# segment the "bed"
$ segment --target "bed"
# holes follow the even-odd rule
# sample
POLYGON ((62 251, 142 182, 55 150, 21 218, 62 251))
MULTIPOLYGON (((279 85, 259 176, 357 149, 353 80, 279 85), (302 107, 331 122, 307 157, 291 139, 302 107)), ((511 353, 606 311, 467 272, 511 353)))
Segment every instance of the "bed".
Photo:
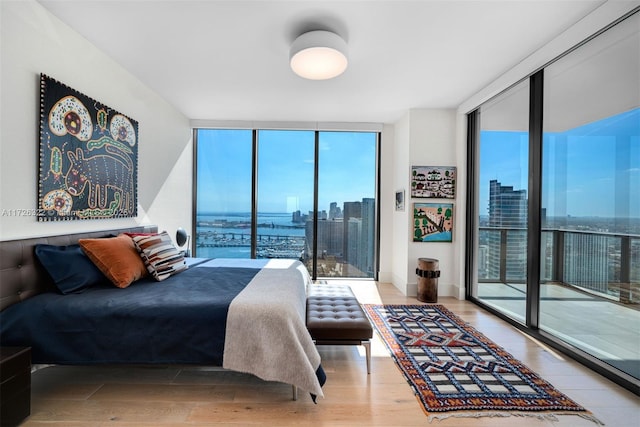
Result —
POLYGON ((35 251, 48 246, 55 248, 76 247, 77 242, 98 242, 128 233, 130 237, 156 233, 155 227, 135 227, 105 231, 0 242, 0 346, 31 346, 33 364, 85 365, 106 364, 191 364, 215 366, 255 375, 265 380, 290 384, 295 388, 308 392, 315 402, 317 396, 323 396, 322 388, 325 378, 318 353, 305 325, 306 290, 311 278, 303 264, 295 260, 271 259, 207 259, 185 258, 185 268, 160 280, 149 274, 123 287, 105 281, 63 294, 35 251))

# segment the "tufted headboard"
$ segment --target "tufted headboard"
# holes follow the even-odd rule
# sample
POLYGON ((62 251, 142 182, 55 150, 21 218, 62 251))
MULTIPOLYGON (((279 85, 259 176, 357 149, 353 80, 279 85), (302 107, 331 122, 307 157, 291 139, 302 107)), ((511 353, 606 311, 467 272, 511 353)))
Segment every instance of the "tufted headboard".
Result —
POLYGON ((0 242, 0 310, 45 291, 52 289, 54 286, 51 279, 35 257, 34 248, 35 244, 68 245, 76 243, 79 239, 104 237, 125 232, 157 232, 157 227, 152 225, 126 228, 89 232, 12 240, 0 242))

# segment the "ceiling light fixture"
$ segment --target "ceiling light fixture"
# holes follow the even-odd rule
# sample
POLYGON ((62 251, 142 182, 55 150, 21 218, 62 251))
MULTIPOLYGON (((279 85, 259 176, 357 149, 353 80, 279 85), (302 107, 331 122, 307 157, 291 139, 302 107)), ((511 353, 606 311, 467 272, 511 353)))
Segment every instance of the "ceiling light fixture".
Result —
POLYGON ((298 75, 304 78, 314 80, 324 80, 333 78, 343 73, 346 69, 348 64, 347 55, 347 44, 342 38, 333 32, 320 30, 303 33, 292 43, 290 51, 290 65, 293 71, 298 75))

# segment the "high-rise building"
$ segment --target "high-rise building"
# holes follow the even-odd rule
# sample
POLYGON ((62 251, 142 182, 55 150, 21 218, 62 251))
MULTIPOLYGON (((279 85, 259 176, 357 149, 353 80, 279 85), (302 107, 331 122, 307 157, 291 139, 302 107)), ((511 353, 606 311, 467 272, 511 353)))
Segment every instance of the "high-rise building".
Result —
POLYGON ((524 281, 526 277, 527 245, 526 229, 527 225, 527 199, 526 190, 514 190, 513 186, 504 186, 496 180, 491 180, 489 188, 489 226, 497 230, 490 230, 487 241, 489 249, 488 254, 488 277, 494 279, 502 278, 519 282, 524 281), (503 243, 506 248, 505 260, 501 260, 501 250, 503 243), (505 266, 506 270, 501 276, 501 264, 505 266))
MULTIPOLYGON (((343 257, 343 220, 333 220, 319 219, 317 223, 317 235, 318 239, 317 248, 318 257, 329 255, 339 258, 343 257)), ((305 231, 305 237, 307 248, 307 253, 313 253, 313 247, 314 243, 313 236, 313 221, 309 220, 306 224, 305 231)))
MULTIPOLYGON (((362 204, 358 201, 353 202, 344 202, 343 211, 343 220, 345 224, 348 224, 350 219, 353 218, 362 219, 362 204)), ((349 249, 350 244, 349 240, 351 236, 349 236, 349 227, 345 227, 343 231, 344 232, 343 241, 344 249, 343 247, 344 261, 346 263, 355 263, 356 260, 349 259, 349 249)), ((357 237, 354 236, 354 238, 359 238, 359 236, 357 237)))
POLYGON ((358 261, 362 258, 363 248, 361 245, 363 240, 359 238, 362 235, 363 225, 362 219, 351 217, 345 227, 348 228, 348 242, 347 251, 345 254, 345 258, 351 260, 348 264, 350 276, 359 275, 355 272, 362 270, 358 261))
POLYGON ((304 214, 302 214, 300 210, 296 210, 298 211, 293 212, 292 217, 292 222, 295 223, 303 223, 307 221, 308 217, 308 215, 304 214))
POLYGON ((363 198, 361 205, 362 230, 360 235, 361 245, 361 258, 358 259, 358 268, 372 277, 374 272, 375 240, 375 198, 363 198))
POLYGON ((337 210, 337 202, 331 202, 330 204, 329 215, 328 219, 332 220, 336 218, 337 210))
MULTIPOLYGON (((342 272, 352 277, 373 277, 375 250, 375 198, 363 198, 362 201, 345 202, 342 210, 335 203, 331 203, 328 217, 319 213, 317 227, 317 252, 319 258, 330 257, 336 263, 335 268, 340 268, 342 272)), ((313 254, 313 221, 309 220, 306 224, 306 254, 313 254)))

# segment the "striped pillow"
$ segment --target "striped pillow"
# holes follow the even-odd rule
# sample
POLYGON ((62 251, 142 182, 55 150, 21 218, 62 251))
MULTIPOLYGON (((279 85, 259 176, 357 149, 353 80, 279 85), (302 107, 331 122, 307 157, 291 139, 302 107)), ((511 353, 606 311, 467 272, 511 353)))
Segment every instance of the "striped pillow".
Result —
POLYGON ((158 281, 164 280, 175 274, 187 269, 183 254, 176 249, 165 230, 161 233, 153 235, 143 235, 131 237, 143 260, 150 274, 158 281))

